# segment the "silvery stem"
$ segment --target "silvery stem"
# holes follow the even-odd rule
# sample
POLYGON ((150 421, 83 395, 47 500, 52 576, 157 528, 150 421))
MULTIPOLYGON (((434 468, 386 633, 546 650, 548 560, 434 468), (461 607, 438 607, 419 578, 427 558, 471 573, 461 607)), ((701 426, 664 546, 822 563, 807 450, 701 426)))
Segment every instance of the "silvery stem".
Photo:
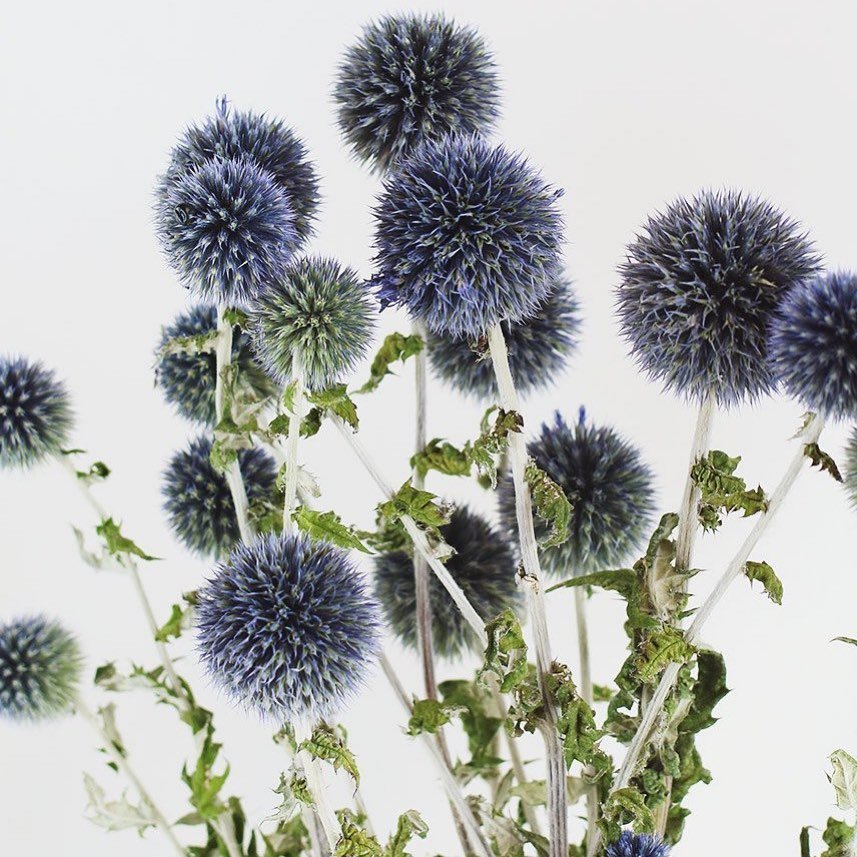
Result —
MULTIPOLYGON (((316 813, 321 823, 331 854, 334 850, 341 835, 341 828, 327 796, 327 790, 319 760, 306 750, 298 749, 298 759, 303 769, 308 789, 313 798, 316 813)), ((300 722, 294 724, 295 739, 298 746, 305 740, 310 739, 312 731, 306 723, 300 722)))
MULTIPOLYGON (((231 364, 233 334, 231 325, 224 317, 225 307, 218 307, 217 318, 217 336, 215 354, 216 360, 215 397, 215 411, 216 423, 220 423, 224 417, 225 405, 225 372, 231 364)), ((233 500, 241 541, 249 544, 255 535, 249 521, 248 511, 249 506, 246 492, 238 461, 234 460, 228 467, 225 476, 233 500)))
MULTIPOLYGON (((590 708, 594 708, 594 698, 591 671, 591 664, 587 617, 586 613, 587 605, 587 595, 583 587, 574 587, 575 608, 581 676, 580 686, 582 699, 590 708)), ((598 794, 597 785, 591 784, 586 791, 587 823, 587 843, 592 843, 595 838, 599 811, 598 794)), ((588 768, 584 768, 584 775, 590 775, 594 772, 588 768)), ((591 857, 594 852, 588 847, 587 852, 591 857)))
MULTIPOLYGON (((534 530, 532 501, 525 477, 527 458, 526 443, 522 432, 512 432, 509 436, 509 454, 515 493, 515 500, 527 611, 534 637, 539 683, 545 710, 545 723, 542 731, 546 746, 548 777, 548 809, 550 824, 550 857, 567 857, 568 848, 567 831, 567 801, 565 765, 557 727, 556 713, 546 681, 552 667, 552 659, 545 608, 538 548, 534 530)), ((520 412, 518 397, 509 364, 506 342, 500 324, 494 324, 488 331, 488 342, 498 388, 500 403, 505 410, 520 412)))
POLYGON ((295 526, 292 518, 297 496, 298 468, 298 447, 301 422, 303 418, 304 394, 304 374, 302 360, 299 351, 295 349, 292 362, 292 382, 294 389, 292 412, 290 416, 284 465, 285 473, 285 491, 283 509, 283 527, 284 533, 291 533, 295 526))

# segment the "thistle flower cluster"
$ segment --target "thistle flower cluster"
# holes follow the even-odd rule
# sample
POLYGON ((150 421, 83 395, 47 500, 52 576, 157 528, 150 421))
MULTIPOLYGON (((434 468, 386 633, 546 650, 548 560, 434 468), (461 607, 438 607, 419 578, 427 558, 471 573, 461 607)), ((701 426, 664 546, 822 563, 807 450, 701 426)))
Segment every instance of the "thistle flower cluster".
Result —
POLYGON ((668 389, 700 402, 711 392, 724 407, 755 399, 775 388, 775 380, 767 352, 768 328, 790 288, 818 271, 819 258, 798 224, 763 200, 732 191, 704 191, 693 199, 678 199, 662 213, 649 218, 638 238, 629 246, 627 259, 620 269, 622 280, 617 293, 617 307, 623 333, 640 368, 668 389))
POLYGON ((656 837, 648 834, 636 834, 626 830, 620 835, 619 839, 609 845, 606 849, 606 857, 666 857, 670 852, 669 847, 656 837))
MULTIPOLYGON (((444 540, 455 552, 446 562, 446 567, 477 612, 487 623, 508 607, 516 608, 520 602, 515 583, 515 558, 510 542, 484 519, 464 506, 453 508, 449 522, 439 529, 444 540)), ((417 645, 416 612, 416 591, 412 556, 403 551, 397 551, 378 556, 375 561, 375 592, 383 608, 390 630, 407 647, 415 649, 417 645)), ((432 574, 429 583, 432 619, 433 646, 439 655, 452 659, 479 643, 446 590, 432 574)))
POLYGON ((435 141, 450 133, 485 132, 495 121, 498 109, 498 81, 493 60, 481 37, 472 29, 458 26, 439 15, 405 15, 385 17, 365 27, 361 38, 347 49, 339 70, 333 96, 338 106, 338 122, 346 141, 359 158, 382 170, 394 165, 425 140, 435 141))
POLYGON ((53 718, 69 711, 74 703, 83 662, 77 640, 59 624, 42 616, 35 616, 11 621, 0 626, 0 716, 13 720, 41 721, 53 718))

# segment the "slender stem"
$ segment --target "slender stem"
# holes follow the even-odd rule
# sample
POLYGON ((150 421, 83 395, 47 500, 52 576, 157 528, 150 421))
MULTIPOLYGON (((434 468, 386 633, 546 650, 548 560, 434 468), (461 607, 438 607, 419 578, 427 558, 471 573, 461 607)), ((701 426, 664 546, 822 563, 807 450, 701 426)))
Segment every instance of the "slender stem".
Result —
MULTIPOLYGON (((425 560, 430 568, 447 591, 483 646, 487 645, 487 637, 484 626, 484 622, 442 562, 435 556, 424 533, 410 516, 404 515, 401 519, 402 524, 413 544, 415 549, 425 560)), ((332 417, 332 421, 342 436, 351 447, 386 499, 391 499, 395 493, 389 482, 385 478, 359 439, 343 421, 336 417, 332 417)))
POLYGON ((75 709, 97 734, 106 752, 116 766, 129 781, 137 792, 140 799, 149 809, 155 826, 166 836, 174 850, 182 857, 186 856, 186 851, 176 837, 171 825, 158 807, 132 767, 126 753, 120 751, 106 732, 99 718, 79 697, 75 703, 75 709))
MULTIPOLYGON (((594 708, 594 697, 591 670, 591 663, 587 615, 587 594, 583 587, 574 587, 574 596, 581 677, 580 685, 582 698, 590 708, 594 708)), ((592 857, 591 844, 595 838, 599 813, 598 786, 592 783, 586 790, 587 826, 587 853, 592 857)), ((595 773, 588 765, 584 770, 584 776, 591 776, 595 773)))
MULTIPOLYGON (((466 827, 477 857, 492 857, 492 852, 484 838, 478 823, 458 783, 444 761, 436 744, 428 733, 420 733, 420 738, 429 751, 435 763, 448 797, 455 807, 466 827)), ((410 717, 412 711, 411 701, 386 654, 382 652, 380 659, 382 669, 401 704, 410 717)))
MULTIPOLYGON (((514 432, 509 435, 509 453, 515 493, 516 514, 523 567, 522 581, 525 587, 527 611, 534 637, 539 685, 544 704, 545 722, 541 730, 545 741, 548 777, 548 809, 550 825, 550 857, 568 857, 566 772, 557 726, 556 712, 547 684, 547 677, 551 671, 552 659, 546 616, 541 572, 533 521, 532 501, 525 477, 527 458, 526 444, 522 432, 514 432)), ((505 339, 500 324, 495 324, 488 331, 488 341, 502 408, 520 412, 517 393, 509 364, 505 339)))
POLYGON ((285 492, 283 508, 283 529, 286 534, 292 532, 295 526, 291 516, 296 503, 298 476, 298 446, 300 434, 300 427, 303 416, 304 390, 304 376, 302 360, 299 351, 295 349, 292 362, 292 383, 294 390, 292 409, 290 417, 286 448, 286 455, 284 464, 285 472, 285 492))
POLYGON ((231 817, 223 816, 219 816, 213 820, 212 825, 226 848, 230 857, 243 857, 243 852, 237 840, 233 823, 231 817))
MULTIPOLYGON (((333 852, 341 835, 341 828, 327 796, 327 790, 319 761, 310 753, 306 750, 298 749, 298 758, 303 769, 308 789, 313 798, 316 813, 321 823, 327 842, 329 850, 333 852)), ((294 728, 297 745, 311 736, 311 730, 306 723, 296 723, 294 728)))
MULTIPOLYGON (((824 425, 824 418, 815 415, 798 438, 799 447, 788 466, 781 480, 769 498, 766 511, 759 513, 753 527, 740 548, 727 567, 715 587, 695 614, 694 619, 685 635, 687 642, 694 644, 700 639, 702 628, 734 580, 743 573, 747 560, 779 510, 808 459, 805 453, 805 445, 817 442, 824 425)), ((680 670, 680 664, 670 663, 665 670, 636 731, 613 787, 614 792, 626 787, 635 774, 638 762, 651 736, 656 721, 674 685, 680 670)))
MULTIPOLYGON (((217 324, 215 397, 215 409, 216 423, 220 423, 225 415, 226 391, 226 373, 231 364, 233 335, 232 326, 224 317, 225 307, 218 307, 217 324)), ((232 498, 241 539, 245 543, 251 542, 255 534, 249 520, 249 502, 237 459, 228 466, 225 476, 232 498)))

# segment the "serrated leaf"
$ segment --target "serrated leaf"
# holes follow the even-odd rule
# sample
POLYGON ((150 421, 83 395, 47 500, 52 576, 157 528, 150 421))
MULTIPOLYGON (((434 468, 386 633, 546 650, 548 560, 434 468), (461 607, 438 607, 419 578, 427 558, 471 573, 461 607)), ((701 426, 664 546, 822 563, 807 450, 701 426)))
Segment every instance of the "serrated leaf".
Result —
POLYGON ((416 453, 410 460, 411 466, 421 478, 424 478, 431 469, 444 475, 457 476, 468 476, 471 471, 471 461, 466 452, 439 438, 435 438, 429 441, 421 452, 416 453))
POLYGON ((623 824, 631 824, 636 832, 645 833, 652 833, 654 829, 654 818, 652 812, 646 804, 644 797, 638 789, 631 787, 627 787, 613 792, 607 797, 602 810, 603 814, 599 824, 604 842, 611 845, 618 838, 623 824))
POLYGON ((507 411, 492 405, 485 413, 481 421, 481 434, 476 440, 465 445, 464 453, 476 468, 483 487, 496 488, 499 465, 499 460, 505 453, 508 447, 508 435, 513 432, 520 432, 523 427, 523 419, 517 411, 507 411), (496 414, 492 422, 492 414, 496 414))
POLYGON ((744 568, 744 573, 750 581, 759 581, 762 585, 769 599, 778 605, 782 605, 783 591, 783 585, 771 566, 766 562, 762 562, 746 561, 744 568))
MULTIPOLYGON (((334 414, 354 429, 358 428, 359 422, 356 404, 349 396, 345 384, 335 384, 328 388, 317 391, 307 391, 305 395, 306 400, 321 412, 316 416, 320 422, 320 416, 326 413, 334 414)), ((306 419, 310 419, 309 414, 306 419)))
POLYGON ((84 787, 87 798, 86 816, 91 822, 108 831, 118 831, 135 828, 141 836, 148 828, 155 826, 155 818, 151 807, 144 802, 132 803, 124 793, 120 798, 112 800, 107 798, 105 790, 88 774, 83 773, 84 787))
POLYGON ((468 739, 468 747, 471 757, 463 766, 459 766, 459 773, 472 775, 489 776, 499 763, 493 751, 493 742, 503 722, 496 714, 491 694, 471 682, 464 680, 449 680, 439 684, 439 690, 445 703, 458 707, 458 715, 468 739))
POLYGON ((722 515, 741 510, 745 518, 763 511, 767 508, 767 502, 761 487, 748 490, 744 479, 733 475, 742 458, 732 457, 719 450, 710 450, 707 455, 696 462, 691 469, 691 477, 699 489, 698 517, 704 529, 712 531, 718 528, 722 523, 722 515))
POLYGON ((332 729, 324 724, 320 724, 314 730, 311 736, 299 744, 299 749, 304 750, 316 758, 330 763, 335 770, 344 769, 353 779, 356 785, 359 785, 360 777, 355 757, 345 744, 342 738, 332 729))
POLYGON ((642 649, 637 660, 637 667, 641 680, 648 684, 655 684, 668 664, 673 663, 683 664, 688 662, 694 654, 696 650, 694 646, 686 641, 683 634, 679 629, 669 625, 665 625, 658 629, 648 634, 642 649))
POLYGON ((829 473, 836 481, 840 482, 844 481, 840 471, 834 459, 820 448, 817 442, 804 445, 804 454, 810 459, 812 466, 819 467, 821 471, 829 473))
POLYGON ((857 810, 857 760, 847 752, 840 749, 831 754, 830 759, 833 769, 830 780, 835 792, 837 806, 843 810, 857 810))
POLYGON ((458 706, 446 704, 434 699, 414 700, 411 716, 409 720, 407 733, 413 737, 423 733, 436 734, 440 728, 450 722, 451 718, 459 711, 458 706))
POLYGON ((154 561, 159 558, 147 554, 130 539, 124 536, 119 525, 111 518, 105 518, 96 528, 96 533, 103 539, 109 554, 121 561, 123 557, 134 556, 146 561, 154 561))
POLYGON ((155 637, 156 641, 165 643, 178 638, 192 626, 195 612, 196 600, 196 592, 190 592, 183 596, 184 604, 172 604, 170 618, 158 629, 155 637))
POLYGON ((363 828, 347 818, 340 818, 342 834, 333 851, 333 857, 383 857, 383 850, 375 837, 366 832, 363 828))
POLYGON ((306 533, 314 540, 327 542, 347 550, 357 550, 367 553, 372 552, 356 534, 354 529, 344 524, 338 515, 332 511, 322 512, 310 509, 305 506, 298 506, 291 515, 300 530, 306 533))
POLYGON ((413 857, 405 848, 414 836, 425 840, 429 829, 427 824, 417 810, 409 810, 399 816, 396 831, 391 837, 384 849, 384 857, 413 857))
POLYGON ((572 509, 571 504, 560 486, 530 458, 525 467, 525 478, 531 494, 534 510, 550 527, 548 534, 540 539, 540 545, 544 548, 554 547, 563 544, 569 537, 569 526, 572 509))
POLYGON ((380 348, 373 359, 370 369, 370 376, 366 383, 356 391, 363 394, 375 391, 386 376, 393 374, 390 369, 391 364, 399 361, 403 362, 423 350, 425 343, 419 335, 405 335, 401 333, 395 332, 385 338, 380 348))
POLYGON ((194 355, 215 352, 217 343, 217 331, 213 332, 174 337, 168 340, 158 351, 157 358, 158 363, 168 356, 179 355, 194 355))
POLYGON ((486 624, 487 645, 485 652, 484 664, 479 673, 493 672, 499 678, 501 692, 507 693, 517 687, 527 676, 528 670, 526 658, 527 648, 519 621, 512 611, 507 608, 496 618, 486 624))

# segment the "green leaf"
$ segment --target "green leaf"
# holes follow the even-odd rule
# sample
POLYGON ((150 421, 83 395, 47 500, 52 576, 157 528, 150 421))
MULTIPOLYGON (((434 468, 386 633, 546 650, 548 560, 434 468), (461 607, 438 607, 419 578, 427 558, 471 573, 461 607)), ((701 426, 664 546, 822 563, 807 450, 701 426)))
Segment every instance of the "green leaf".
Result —
POLYGON ((646 804, 644 797, 637 788, 627 787, 611 793, 606 800, 602 809, 603 814, 599 824, 604 842, 608 844, 613 843, 621 834, 622 824, 632 824, 635 831, 642 833, 652 833, 654 829, 654 816, 646 804))
POLYGON ((170 617, 158 630, 155 636, 156 641, 166 643, 173 639, 178 639, 182 633, 191 627, 195 608, 197 603, 196 592, 188 592, 183 595, 184 605, 176 604, 172 605, 170 617))
POLYGON ((167 341, 159 350, 157 356, 157 361, 161 362, 165 357, 176 355, 194 355, 215 352, 217 343, 217 331, 206 333, 174 337, 167 341))
POLYGON ((485 628, 488 640, 485 655, 484 665, 480 671, 480 675, 490 671, 500 679, 500 692, 508 693, 521 684, 527 676, 528 670, 526 658, 527 648, 519 621, 511 609, 506 608, 497 618, 486 624, 485 628))
POLYGON ((541 546, 546 548, 560 545, 568 539, 572 506, 560 486, 549 477, 533 460, 529 458, 525 470, 525 479, 530 490, 535 512, 551 526, 548 535, 540 539, 541 546))
POLYGON ((300 744, 299 749, 305 750, 318 759, 331 763, 335 770, 344 769, 353 779, 358 786, 360 778, 355 757, 347 747, 343 739, 332 729, 324 724, 319 724, 314 730, 311 736, 300 744))
POLYGON ((827 453, 822 450, 817 443, 809 443, 804 446, 804 454, 810 459, 812 466, 818 466, 821 471, 829 473, 836 481, 840 482, 844 481, 840 471, 834 459, 827 453))
POLYGON ((375 391, 386 376, 391 374, 390 365, 398 361, 403 362, 423 350, 425 344, 422 338, 417 335, 406 335, 396 332, 387 336, 373 359, 370 369, 370 377, 367 381, 357 392, 363 394, 375 391))
POLYGON ((388 537, 394 537, 389 528, 401 529, 400 521, 402 517, 409 516, 425 531, 430 543, 443 546, 440 528, 449 522, 449 512, 445 507, 436 502, 437 498, 434 494, 414 487, 408 479, 390 499, 377 506, 379 530, 386 531, 388 537))
POLYGON ((87 484, 92 484, 96 482, 103 481, 108 477, 111 471, 109 467, 102 461, 96 461, 90 467, 88 471, 76 471, 77 478, 87 484))
POLYGON ((487 692, 476 684, 465 680, 449 680, 439 684, 439 690, 446 704, 457 707, 459 717, 468 739, 468 747, 471 757, 459 771, 463 773, 477 774, 481 776, 490 777, 491 772, 495 771, 499 761, 493 751, 493 742, 503 722, 496 714, 491 694, 487 692))
POLYGON ((810 848, 809 827, 802 827, 799 840, 800 846, 800 857, 812 857, 810 848))
POLYGON ((414 836, 425 839, 429 829, 427 824, 416 810, 409 810, 398 817, 397 828, 384 849, 384 857, 413 857, 405 848, 414 836))
POLYGON ((476 440, 465 445, 464 453, 476 468, 483 487, 496 488, 499 466, 499 460, 506 452, 508 445, 508 435, 512 432, 520 432, 523 427, 523 420, 520 414, 515 411, 507 411, 492 405, 485 413, 481 421, 481 434, 476 440), (496 413, 492 424, 491 416, 496 413))
POLYGON ((437 734, 438 729, 450 722, 451 718, 458 710, 457 706, 448 705, 433 699, 423 699, 414 701, 407 732, 413 737, 423 733, 437 734))
POLYGON ((314 540, 327 542, 347 550, 357 550, 367 553, 372 552, 356 534, 353 528, 343 524, 339 516, 332 511, 324 512, 315 511, 304 506, 298 506, 291 515, 300 530, 306 533, 314 540))
POLYGON ((822 836, 823 841, 828 847, 819 857, 851 857, 852 853, 851 844, 855 836, 855 828, 842 821, 833 818, 829 818, 822 836))
POLYGON ((378 841, 361 827, 347 818, 341 818, 341 824, 342 834, 333 852, 333 857, 383 857, 383 851, 378 841))
POLYGON ((849 637, 842 636, 834 637, 834 641, 838 641, 857 646, 857 639, 849 637))
POLYGON ((830 761, 833 767, 833 771, 830 780, 835 792, 837 806, 843 810, 857 810, 857 760, 847 752, 840 749, 831 754, 830 761))
POLYGON ((692 658, 696 650, 694 646, 686 641, 680 629, 669 625, 665 625, 649 634, 639 655, 637 662, 637 667, 641 680, 646 684, 656 684, 661 674, 668 664, 673 663, 685 664, 692 658))
POLYGON ((96 528, 96 532, 103 539, 109 554, 120 560, 124 557, 134 556, 146 561, 153 561, 159 558, 147 554, 131 540, 123 535, 119 525, 111 518, 105 518, 96 528))
POLYGON ((730 457, 720 450, 711 450, 705 457, 698 460, 691 469, 691 477, 701 492, 698 507, 698 516, 703 527, 707 530, 713 531, 722 524, 722 513, 727 514, 734 511, 742 511, 745 518, 767 509, 767 502, 761 487, 748 490, 744 479, 733 475, 742 458, 730 457))
POLYGON ((750 581, 757 581, 761 582, 766 593, 771 601, 778 605, 782 605, 783 591, 783 586, 773 569, 767 562, 759 562, 747 561, 744 567, 744 572, 750 581))
MULTIPOLYGON (((338 417, 354 429, 358 429, 359 423, 356 405, 349 396, 345 384, 336 384, 323 390, 312 392, 308 391, 305 396, 307 401, 318 409, 320 414, 312 418, 311 424, 315 425, 315 421, 320 420, 320 416, 330 413, 338 417)), ((302 426, 302 435, 304 432, 304 426, 302 426)), ((308 415, 307 420, 311 419, 308 415)))
POLYGON ((468 476, 471 471, 471 461, 466 452, 441 439, 436 438, 429 441, 421 452, 416 453, 410 460, 411 466, 421 478, 425 478, 428 472, 433 470, 445 475, 456 476, 468 476))
POLYGON ((225 308, 222 313, 223 320, 234 327, 238 327, 242 330, 247 330, 249 326, 249 319, 247 313, 237 308, 225 308))

